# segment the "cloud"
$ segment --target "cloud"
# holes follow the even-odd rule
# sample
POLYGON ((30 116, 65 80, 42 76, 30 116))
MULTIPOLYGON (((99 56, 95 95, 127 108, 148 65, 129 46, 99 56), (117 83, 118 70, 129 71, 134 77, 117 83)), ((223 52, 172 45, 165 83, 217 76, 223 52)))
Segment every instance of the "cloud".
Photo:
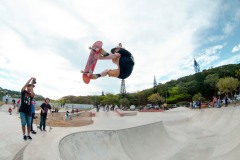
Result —
POLYGON ((216 66, 220 66, 230 64, 239 64, 240 60, 240 56, 238 55, 233 55, 235 56, 231 56, 227 58, 224 60, 217 62, 215 66, 218 67, 216 66))
POLYGON ((240 44, 238 45, 233 47, 232 52, 235 53, 233 52, 238 52, 240 49, 240 44))
POLYGON ((217 45, 210 47, 206 49, 205 50, 202 54, 201 52, 199 56, 197 59, 198 62, 202 64, 200 65, 204 67, 208 65, 209 65, 213 62, 219 59, 220 57, 220 51, 223 49, 224 45, 217 45))
POLYGON ((234 24, 233 24, 229 22, 227 23, 226 23, 223 29, 224 34, 226 34, 227 35, 232 33, 235 27, 234 24))

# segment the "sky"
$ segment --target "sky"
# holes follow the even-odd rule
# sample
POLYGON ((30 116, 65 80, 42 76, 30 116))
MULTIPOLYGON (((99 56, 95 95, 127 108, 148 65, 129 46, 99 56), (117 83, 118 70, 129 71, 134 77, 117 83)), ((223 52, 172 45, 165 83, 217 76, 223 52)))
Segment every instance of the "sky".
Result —
MULTIPOLYGON (((88 84, 84 83, 80 71, 84 69, 90 52, 88 47, 98 40, 103 41, 103 49, 109 51, 121 42, 124 48, 133 53, 135 64, 132 75, 125 80, 126 92, 131 93, 136 92, 153 87, 154 75, 158 83, 164 83, 195 73, 193 63, 195 58, 199 65, 201 70, 228 64, 240 64, 240 0, 216 0, 212 1, 206 0, 113 0, 22 0, 0 0, 0 87, 12 90, 19 91, 31 77, 36 77, 37 83, 34 89, 35 93, 51 99, 57 99, 69 95, 80 96, 105 94, 109 93, 116 94, 120 93, 121 79, 109 77, 105 77, 93 80, 88 84)), ((98 60, 94 73, 99 73, 104 70, 118 68, 109 60, 98 60)))

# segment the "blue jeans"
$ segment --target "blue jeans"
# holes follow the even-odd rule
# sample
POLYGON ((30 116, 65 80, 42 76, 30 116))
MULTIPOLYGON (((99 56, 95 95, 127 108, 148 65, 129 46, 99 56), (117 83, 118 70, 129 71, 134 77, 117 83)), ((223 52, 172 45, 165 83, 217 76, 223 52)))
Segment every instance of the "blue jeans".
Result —
POLYGON ((40 122, 40 124, 39 128, 42 129, 42 126, 44 131, 46 127, 46 120, 47 116, 45 116, 41 115, 40 119, 41 117, 40 122))
POLYGON ((23 112, 20 112, 20 114, 21 122, 22 126, 26 126, 26 123, 29 128, 31 125, 31 121, 32 117, 30 116, 29 116, 23 112))

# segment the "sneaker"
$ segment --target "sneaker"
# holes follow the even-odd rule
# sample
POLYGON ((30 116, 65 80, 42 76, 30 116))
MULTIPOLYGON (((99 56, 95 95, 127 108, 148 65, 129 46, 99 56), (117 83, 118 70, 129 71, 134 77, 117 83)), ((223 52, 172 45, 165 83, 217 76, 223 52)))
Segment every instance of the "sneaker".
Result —
POLYGON ((28 139, 31 140, 32 140, 32 137, 31 136, 27 136, 28 139))
POLYGON ((41 126, 36 127, 38 128, 42 131, 43 130, 39 127, 41 126))
POLYGON ((31 131, 32 134, 36 134, 36 131, 32 130, 34 131, 31 131))
POLYGON ((27 140, 27 136, 25 134, 23 137, 24 140, 27 140))
POLYGON ((48 132, 45 130, 45 129, 41 131, 43 131, 48 132))

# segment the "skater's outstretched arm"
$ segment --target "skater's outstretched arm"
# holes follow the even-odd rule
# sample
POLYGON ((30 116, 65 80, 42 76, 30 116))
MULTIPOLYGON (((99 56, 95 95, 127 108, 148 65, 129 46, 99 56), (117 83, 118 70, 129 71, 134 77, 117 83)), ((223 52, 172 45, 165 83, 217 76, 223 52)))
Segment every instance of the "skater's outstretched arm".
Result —
POLYGON ((101 60, 106 60, 113 59, 117 58, 121 56, 119 53, 111 54, 113 53, 108 53, 108 55, 107 56, 103 56, 99 54, 95 55, 95 58, 101 60))
POLYGON ((31 88, 30 89, 31 97, 34 97, 35 93, 34 93, 33 89, 36 79, 37 78, 33 77, 29 79, 24 86, 23 85, 22 91, 26 90, 27 87, 31 88), (30 82, 31 82, 31 83, 30 84, 30 82))

